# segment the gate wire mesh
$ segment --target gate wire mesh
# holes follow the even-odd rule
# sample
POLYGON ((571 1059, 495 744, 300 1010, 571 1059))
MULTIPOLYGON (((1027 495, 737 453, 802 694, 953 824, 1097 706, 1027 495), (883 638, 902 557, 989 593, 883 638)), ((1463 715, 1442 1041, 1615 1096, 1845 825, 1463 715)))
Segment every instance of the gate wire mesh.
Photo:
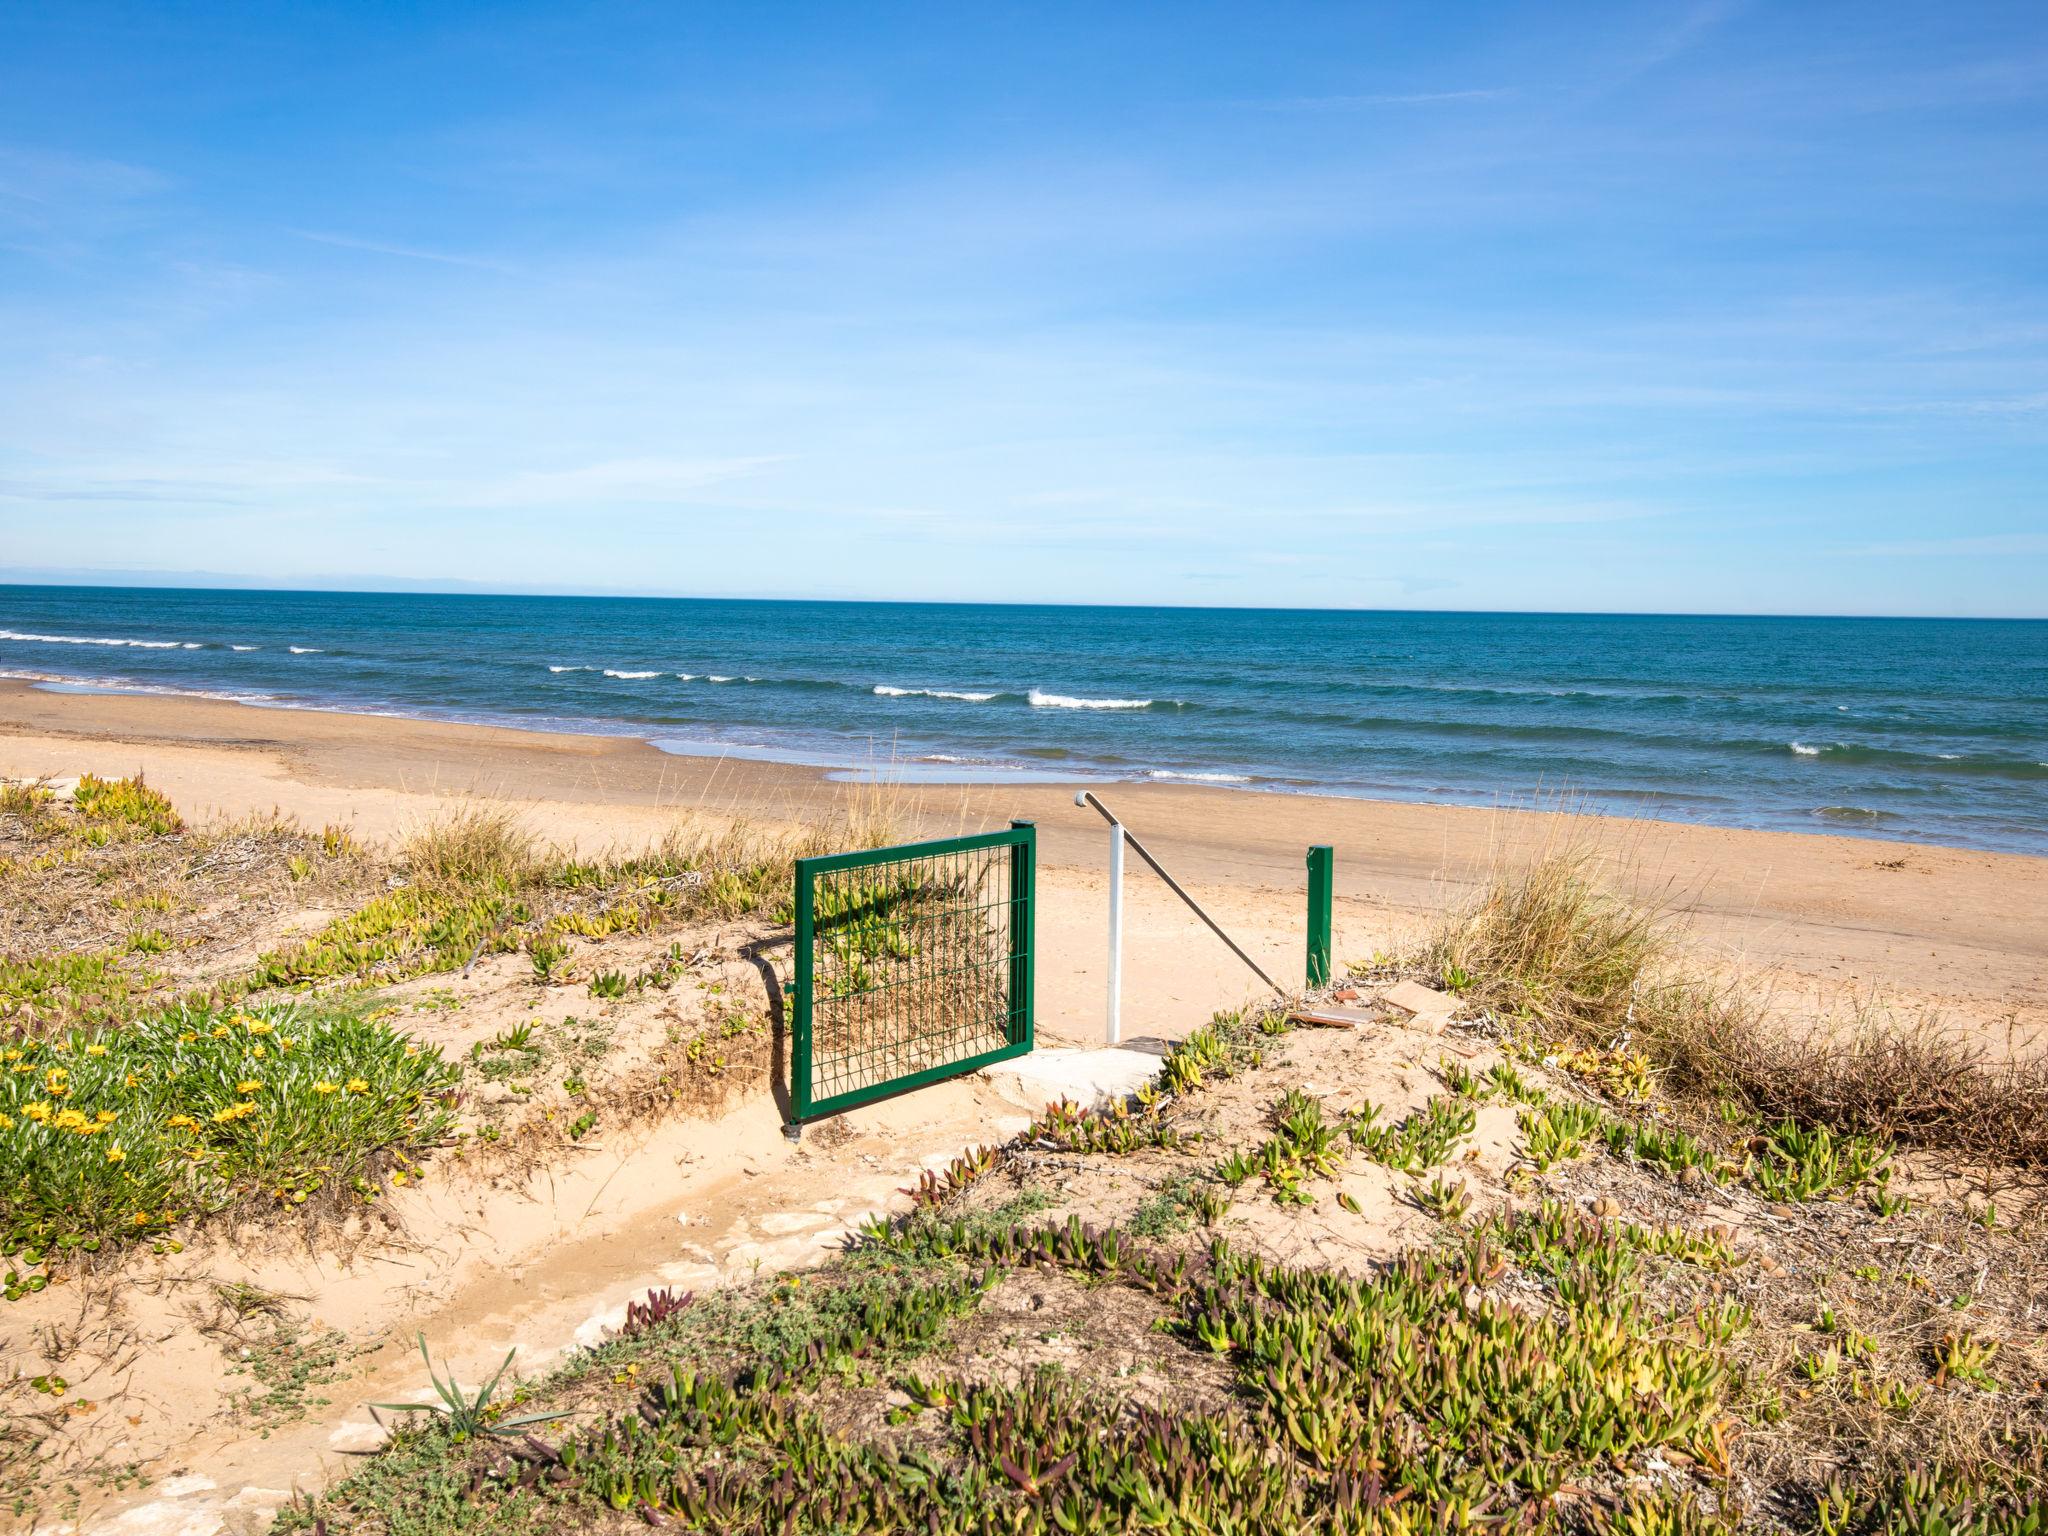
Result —
POLYGON ((797 1120, 1029 1050, 1030 900, 1034 839, 1028 826, 1001 833, 799 862, 797 873, 799 996, 792 1056, 792 1096, 797 1120))

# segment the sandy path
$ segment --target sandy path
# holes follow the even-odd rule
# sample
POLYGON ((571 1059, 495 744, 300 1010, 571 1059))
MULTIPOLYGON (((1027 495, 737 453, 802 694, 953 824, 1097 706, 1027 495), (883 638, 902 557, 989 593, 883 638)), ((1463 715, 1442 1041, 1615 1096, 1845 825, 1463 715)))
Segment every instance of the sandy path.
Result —
MULTIPOLYGON (((415 1240, 410 1247, 381 1247, 357 1265, 338 1269, 331 1257, 275 1255, 244 1270, 274 1290, 315 1297, 313 1325, 386 1340, 348 1380, 323 1388, 332 1405, 271 1434, 209 1428, 178 1444, 175 1457, 187 1470, 86 1513, 81 1529, 127 1536, 260 1531, 291 1494, 337 1480, 384 1439, 369 1403, 433 1400, 413 1337, 423 1331, 437 1367, 469 1387, 489 1375, 515 1346, 520 1376, 543 1372, 570 1348, 595 1344, 622 1322, 625 1304, 662 1285, 703 1293, 822 1261, 870 1214, 909 1208, 903 1188, 968 1145, 1004 1140, 1026 1124, 1024 1110, 979 1081, 964 1080, 854 1111, 796 1145, 783 1138, 772 1100, 756 1095, 713 1122, 678 1120, 580 1152, 573 1162, 517 1180, 479 1186, 457 1179, 404 1194, 396 1213, 415 1240)), ((173 1330, 138 1366, 125 1407, 156 1418, 174 1406, 181 1352, 211 1350, 172 1309, 143 1306, 132 1326, 173 1330)), ((225 1254, 195 1251, 184 1267, 210 1281, 238 1271, 225 1254)))

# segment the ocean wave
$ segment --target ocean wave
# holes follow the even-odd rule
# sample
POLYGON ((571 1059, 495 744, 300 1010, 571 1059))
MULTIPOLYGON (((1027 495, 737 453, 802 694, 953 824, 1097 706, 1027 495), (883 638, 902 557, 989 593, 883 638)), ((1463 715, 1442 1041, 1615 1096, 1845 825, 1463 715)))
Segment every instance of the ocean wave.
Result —
POLYGON ((1817 807, 1813 813, 1817 817, 1833 820, 1868 822, 1886 821, 1896 819, 1893 813, 1863 806, 1843 805, 1817 807))
POLYGON ((0 629, 0 641, 9 641, 123 648, 158 649, 201 648, 196 644, 171 640, 148 640, 108 637, 90 637, 24 632, 0 629))
POLYGON ((1795 741, 1789 747, 1798 756, 1820 758, 1831 764, 1868 768, 1889 767, 1918 772, 1998 778, 2039 779, 2046 764, 1990 754, 1934 753, 1846 742, 1812 746, 1795 741))
POLYGON ((1207 783, 1247 783, 1252 781, 1249 775, 1220 772, 1206 772, 1154 769, 1148 770, 1147 777, 1152 779, 1207 783))
POLYGON ((958 701, 979 703, 992 701, 1001 696, 998 692, 987 692, 921 688, 905 688, 888 685, 876 685, 871 689, 874 695, 884 697, 906 697, 919 696, 958 701))
POLYGON ((323 653, 322 648, 309 647, 293 645, 288 647, 290 653, 295 655, 316 654, 323 653))
POLYGON ((547 670, 552 674, 558 674, 593 671, 599 669, 586 665, 563 665, 549 664, 547 670))
POLYGON ((1141 710, 1151 708, 1156 702, 1152 699, 1085 698, 1048 693, 1033 687, 1026 696, 1032 708, 1052 708, 1082 710, 1141 710))
POLYGON ((657 670, 624 670, 607 668, 603 670, 603 676, 624 680, 642 680, 656 677, 662 674, 657 670))
POLYGON ((230 646, 231 650, 237 652, 252 652, 260 649, 260 647, 253 645, 234 644, 230 646))

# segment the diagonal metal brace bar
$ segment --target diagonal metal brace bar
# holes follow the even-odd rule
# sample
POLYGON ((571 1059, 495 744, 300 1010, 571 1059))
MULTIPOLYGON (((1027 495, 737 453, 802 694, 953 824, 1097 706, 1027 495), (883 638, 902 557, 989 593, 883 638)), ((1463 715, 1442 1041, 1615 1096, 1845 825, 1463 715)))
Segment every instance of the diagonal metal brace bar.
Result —
POLYGON ((1076 791, 1075 803, 1082 807, 1093 806, 1111 825, 1122 827, 1125 842, 1242 962, 1278 994, 1287 990, 1268 975, 1250 955, 1234 941, 1143 845, 1141 841, 1089 790, 1076 791))

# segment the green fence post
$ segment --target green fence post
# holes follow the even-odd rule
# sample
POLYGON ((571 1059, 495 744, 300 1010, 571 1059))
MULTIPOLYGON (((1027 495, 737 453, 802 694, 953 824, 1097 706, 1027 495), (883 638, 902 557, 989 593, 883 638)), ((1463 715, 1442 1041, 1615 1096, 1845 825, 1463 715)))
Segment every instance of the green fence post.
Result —
POLYGON ((1308 920, 1306 982, 1310 989, 1326 986, 1330 978, 1331 964, 1334 852, 1331 845, 1316 845, 1309 848, 1307 854, 1308 882, 1308 920))
POLYGON ((812 974, 814 959, 814 874, 808 859, 796 861, 794 903, 795 951, 791 992, 791 1061, 789 1089, 792 1121, 800 1123, 810 1116, 812 1099, 812 1040, 813 1018, 812 974))
POLYGON ((1012 820, 1011 827, 1025 836, 1012 847, 1010 874, 1011 1019, 1010 1038, 1012 1045, 1021 1043, 1028 1051, 1033 1045, 1034 1018, 1035 862, 1036 839, 1035 822, 1028 820, 1012 820))

